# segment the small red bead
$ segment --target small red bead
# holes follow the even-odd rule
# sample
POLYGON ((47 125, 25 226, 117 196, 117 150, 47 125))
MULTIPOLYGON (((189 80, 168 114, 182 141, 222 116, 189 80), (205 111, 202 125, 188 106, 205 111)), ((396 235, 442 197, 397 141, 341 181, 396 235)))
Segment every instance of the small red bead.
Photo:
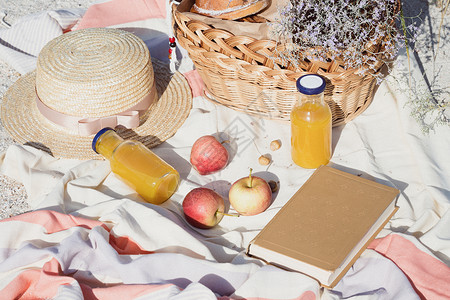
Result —
POLYGON ((172 53, 172 49, 170 49, 168 50, 170 54, 172 53))
POLYGON ((174 43, 175 41, 175 37, 170 37, 169 40, 170 43, 174 43))

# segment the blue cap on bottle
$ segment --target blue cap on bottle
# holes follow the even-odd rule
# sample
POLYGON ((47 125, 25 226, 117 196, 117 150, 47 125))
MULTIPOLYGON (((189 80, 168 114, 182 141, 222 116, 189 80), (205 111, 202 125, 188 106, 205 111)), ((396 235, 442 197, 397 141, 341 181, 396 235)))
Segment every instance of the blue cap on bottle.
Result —
POLYGON ((95 136, 93 139, 92 144, 92 149, 97 153, 98 153, 96 149, 96 145, 98 138, 102 135, 107 131, 112 130, 114 131, 114 129, 109 127, 104 127, 106 128, 101 129, 95 136))
POLYGON ((326 83, 323 77, 315 74, 308 74, 302 76, 298 78, 296 82, 297 90, 301 93, 308 95, 314 95, 322 93, 325 89, 326 83))

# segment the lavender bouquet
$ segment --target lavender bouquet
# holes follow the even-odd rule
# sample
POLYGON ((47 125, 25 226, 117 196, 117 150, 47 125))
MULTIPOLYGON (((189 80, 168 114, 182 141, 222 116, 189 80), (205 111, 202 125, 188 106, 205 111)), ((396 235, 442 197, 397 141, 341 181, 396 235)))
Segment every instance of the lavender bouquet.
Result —
POLYGON ((295 68, 299 67, 299 62, 305 59, 312 61, 325 61, 336 60, 343 69, 354 69, 358 73, 363 74, 369 72, 376 77, 382 62, 392 61, 396 57, 399 47, 405 43, 405 30, 412 30, 408 28, 402 28, 402 24, 398 22, 400 9, 398 0, 290 0, 285 5, 278 8, 280 17, 272 23, 273 32, 282 46, 278 49, 276 58, 287 62, 295 68))

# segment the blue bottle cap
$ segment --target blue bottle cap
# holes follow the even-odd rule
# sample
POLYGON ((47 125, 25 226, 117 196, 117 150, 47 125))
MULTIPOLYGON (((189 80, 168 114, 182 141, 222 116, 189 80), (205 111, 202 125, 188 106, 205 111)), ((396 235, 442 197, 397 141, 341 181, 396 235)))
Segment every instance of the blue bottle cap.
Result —
POLYGON ((92 149, 97 153, 98 153, 96 149, 96 145, 98 138, 102 135, 107 131, 112 130, 114 131, 114 129, 109 127, 104 127, 106 128, 101 129, 95 136, 93 139, 92 144, 92 149))
POLYGON ((296 82, 297 90, 301 93, 308 95, 314 95, 322 93, 325 89, 326 83, 323 77, 315 74, 308 74, 302 76, 298 78, 296 82))

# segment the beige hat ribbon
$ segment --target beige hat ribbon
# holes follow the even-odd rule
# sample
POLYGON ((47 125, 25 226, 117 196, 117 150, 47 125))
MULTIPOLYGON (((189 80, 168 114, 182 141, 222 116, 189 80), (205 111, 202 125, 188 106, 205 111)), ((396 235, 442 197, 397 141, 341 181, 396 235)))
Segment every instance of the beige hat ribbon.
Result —
POLYGON ((151 90, 143 99, 133 106, 125 111, 114 115, 102 117, 90 117, 88 118, 64 114, 53 109, 44 104, 36 93, 36 101, 37 107, 41 114, 50 121, 58 125, 71 129, 78 130, 78 133, 83 136, 88 136, 96 133, 104 127, 111 127, 113 128, 120 125, 126 128, 135 128, 139 126, 140 121, 139 119, 141 114, 146 111, 154 101, 156 97, 156 89, 154 84, 151 90))

